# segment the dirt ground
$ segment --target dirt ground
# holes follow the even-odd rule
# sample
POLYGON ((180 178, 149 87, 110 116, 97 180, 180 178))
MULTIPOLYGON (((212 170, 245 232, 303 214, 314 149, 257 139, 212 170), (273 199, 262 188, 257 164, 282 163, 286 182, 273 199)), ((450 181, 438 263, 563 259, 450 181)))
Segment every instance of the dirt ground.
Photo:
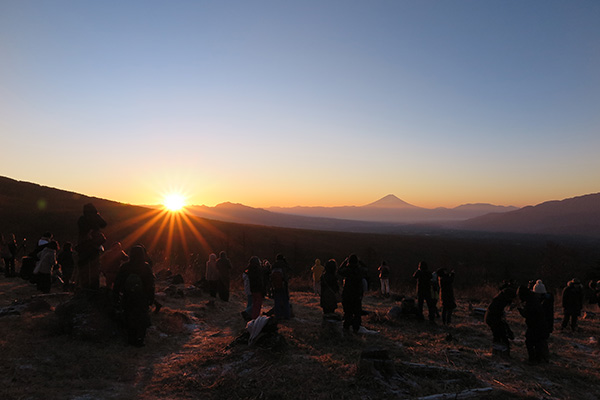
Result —
MULTIPOLYGON (((56 294, 41 297, 50 307, 39 307, 0 317, 0 399, 6 399, 265 399, 411 399, 446 394, 448 398, 537 399, 598 399, 600 395, 599 322, 590 311, 580 322, 581 332, 560 331, 558 319, 562 310, 556 309, 556 328, 550 339, 551 363, 533 366, 528 365, 524 343, 525 323, 516 310, 509 311, 508 318, 515 335, 511 360, 501 360, 491 356, 491 333, 482 320, 471 315, 469 306, 486 308, 491 298, 460 298, 451 327, 410 319, 388 319, 386 312, 398 303, 392 298, 384 298, 373 292, 365 296, 362 307, 371 313, 363 318, 363 325, 373 333, 343 335, 336 324, 323 328, 318 296, 308 292, 292 291, 291 298, 295 317, 279 324, 277 340, 260 346, 237 340, 246 328, 240 314, 245 302, 243 293, 234 291, 229 302, 217 300, 184 284, 178 286, 184 297, 173 297, 163 293, 168 283, 158 282, 158 297, 165 307, 154 315, 144 348, 127 346, 121 336, 92 341, 66 334, 56 328, 55 306, 70 300, 71 294, 56 294), (374 361, 360 357, 368 352, 385 355, 374 361)), ((0 277, 0 310, 38 295, 33 285, 18 278, 0 277)), ((273 304, 266 300, 264 311, 273 304)))

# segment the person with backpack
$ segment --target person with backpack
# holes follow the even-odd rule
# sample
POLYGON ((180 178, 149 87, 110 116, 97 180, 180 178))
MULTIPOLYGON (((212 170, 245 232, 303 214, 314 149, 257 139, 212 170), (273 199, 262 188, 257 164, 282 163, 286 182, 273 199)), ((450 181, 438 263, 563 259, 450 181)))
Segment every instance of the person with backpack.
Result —
POLYGON ((271 267, 270 279, 273 297, 275 317, 279 320, 286 320, 290 318, 290 311, 289 296, 287 272, 288 268, 287 262, 282 254, 277 254, 275 263, 271 267))
POLYGON ((122 308, 128 343, 137 347, 141 347, 145 345, 146 330, 150 325, 149 307, 154 303, 155 286, 153 272, 148 262, 146 262, 146 253, 144 247, 140 245, 136 245, 131 249, 129 261, 122 264, 120 268, 114 283, 113 290, 117 300, 117 304, 122 308))
POLYGON ((367 270, 360 262, 356 254, 352 254, 341 263, 338 274, 344 278, 344 283, 342 291, 342 303, 344 312, 343 323, 343 327, 347 332, 351 326, 355 334, 358 333, 361 326, 362 306, 362 299, 364 291, 364 285, 363 281, 367 281, 367 270))

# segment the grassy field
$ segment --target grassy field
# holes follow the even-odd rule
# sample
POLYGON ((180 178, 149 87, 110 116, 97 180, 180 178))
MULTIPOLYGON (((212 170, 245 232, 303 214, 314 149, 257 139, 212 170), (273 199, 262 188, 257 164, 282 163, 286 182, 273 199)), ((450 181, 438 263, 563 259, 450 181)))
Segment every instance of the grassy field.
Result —
MULTIPOLYGON (((387 310, 398 304, 393 298, 385 298, 372 291, 365 296, 363 308, 371 313, 363 319, 363 326, 378 333, 340 336, 322 328, 322 314, 317 296, 307 291, 293 291, 291 295, 295 317, 279 325, 279 332, 286 345, 273 347, 250 346, 236 341, 246 326, 239 313, 244 307, 243 293, 235 290, 229 302, 216 301, 212 304, 208 295, 187 290, 185 285, 179 285, 180 290, 190 294, 183 297, 173 297, 158 293, 164 306, 160 313, 152 315, 153 325, 148 332, 146 346, 142 348, 127 347, 120 336, 106 341, 88 341, 57 330, 55 307, 69 299, 71 294, 43 297, 51 306, 0 317, 0 399, 6 399, 269 399, 410 399, 442 394, 455 394, 478 388, 492 388, 471 398, 516 399, 597 399, 600 392, 599 321, 590 317, 581 320, 582 331, 574 333, 555 330, 550 340, 551 364, 530 367, 525 361, 524 322, 516 310, 509 312, 508 318, 516 337, 510 361, 491 357, 491 332, 483 322, 469 313, 469 306, 486 308, 495 290, 487 287, 467 294, 457 293, 458 303, 453 325, 449 327, 411 319, 391 320, 386 317, 387 310), (368 349, 384 350, 389 357, 382 368, 369 368, 369 364, 361 363, 361 354, 368 349)), ((0 307, 5 309, 16 300, 28 300, 37 295, 33 285, 18 278, 0 278, 0 307)), ((168 283, 158 281, 157 290, 163 292, 168 283)), ((273 304, 268 299, 265 308, 273 304)), ((562 316, 558 308, 555 316, 562 316)))

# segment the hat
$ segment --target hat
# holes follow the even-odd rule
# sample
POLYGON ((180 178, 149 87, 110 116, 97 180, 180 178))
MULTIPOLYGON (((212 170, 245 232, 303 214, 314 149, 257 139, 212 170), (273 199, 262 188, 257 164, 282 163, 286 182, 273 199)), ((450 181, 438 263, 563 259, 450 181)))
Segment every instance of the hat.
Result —
POLYGON ((546 290, 545 286, 542 281, 543 280, 537 280, 533 288, 533 292, 537 294, 543 294, 547 293, 546 290))

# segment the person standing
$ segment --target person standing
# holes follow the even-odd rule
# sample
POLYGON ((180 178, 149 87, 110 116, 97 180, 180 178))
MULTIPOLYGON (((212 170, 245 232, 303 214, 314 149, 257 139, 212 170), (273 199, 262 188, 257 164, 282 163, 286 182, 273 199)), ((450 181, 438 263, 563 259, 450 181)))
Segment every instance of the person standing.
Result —
POLYGON ((441 300, 442 310, 441 318, 444 325, 449 325, 451 322, 452 314, 453 310, 457 307, 455 299, 453 286, 455 274, 454 271, 447 272, 447 268, 442 268, 437 271, 437 275, 439 283, 440 292, 439 296, 441 300))
POLYGON ((113 290, 117 298, 118 303, 123 307, 128 343, 137 347, 144 346, 144 343, 147 329, 150 325, 149 307, 154 303, 155 288, 154 277, 151 267, 146 260, 147 258, 144 246, 136 245, 131 249, 129 261, 121 265, 113 286, 113 290))
POLYGON ((38 255, 39 260, 36 265, 34 272, 36 276, 37 289, 43 293, 50 293, 52 282, 52 273, 57 264, 56 254, 58 249, 58 243, 53 240, 48 243, 38 255))
POLYGON ((321 277, 321 288, 320 305, 322 308, 324 314, 333 314, 337 308, 337 304, 339 300, 339 284, 337 274, 337 264, 335 259, 330 259, 325 266, 325 271, 321 277))
POLYGON ((572 331, 577 331, 577 326, 578 318, 583 307, 583 292, 580 280, 577 278, 570 280, 562 293, 562 304, 564 312, 564 316, 561 327, 564 330, 570 322, 572 331))
POLYGON ((549 335, 542 306, 537 296, 525 286, 521 286, 517 291, 520 300, 524 306, 517 309, 525 319, 527 328, 526 333, 526 339, 525 343, 527 348, 529 364, 537 364, 541 362, 549 362, 549 353, 547 340, 549 335))
POLYGON ((75 263, 72 248, 72 242, 65 242, 60 253, 58 254, 57 258, 57 262, 60 266, 62 272, 63 278, 63 290, 68 291, 72 290, 72 281, 71 281, 75 267, 75 263))
POLYGON ((216 267, 218 271, 218 280, 219 278, 218 288, 219 296, 222 300, 227 302, 229 300, 230 292, 230 274, 232 267, 230 260, 228 259, 225 251, 220 251, 219 257, 216 261, 216 267))
POLYGON ((417 280, 417 297, 418 303, 417 305, 419 313, 419 319, 424 319, 423 312, 423 306, 426 301, 427 304, 429 321, 433 323, 435 321, 436 313, 436 306, 432 297, 432 287, 431 283, 432 279, 432 274, 429 270, 426 261, 420 261, 418 268, 413 275, 413 278, 417 280))
POLYGON ((351 326, 356 334, 359 330, 361 325, 362 307, 362 299, 364 291, 364 286, 363 281, 366 281, 367 277, 366 269, 360 263, 358 257, 353 253, 341 263, 338 274, 344 278, 344 283, 342 291, 342 302, 344 313, 343 329, 348 331, 351 326))
POLYGON ((275 263, 272 265, 270 273, 270 279, 273 296, 275 316, 280 320, 286 320, 290 318, 290 310, 289 293, 287 272, 289 268, 287 262, 282 254, 277 254, 275 263))
POLYGON ((212 253, 209 255, 209 259, 206 263, 206 278, 208 285, 209 292, 211 297, 216 297, 218 291, 219 279, 219 272, 217 266, 217 259, 216 254, 212 253))
POLYGON ((78 242, 76 249, 78 256, 78 286, 84 289, 99 290, 99 284, 100 264, 99 259, 100 255, 104 250, 103 244, 107 241, 101 230, 107 226, 106 222, 101 216, 94 205, 92 203, 88 203, 83 206, 83 214, 78 220, 78 242))
POLYGON ((318 295, 320 296, 321 294, 321 277, 324 271, 324 267, 321 264, 321 263, 320 259, 315 259, 315 263, 312 267, 311 270, 313 282, 313 292, 318 295))
POLYGON ((0 246, 5 269, 4 272, 6 277, 12 277, 16 276, 15 269, 15 261, 17 253, 17 246, 14 234, 10 234, 6 240, 2 235, 0 246))
POLYGON ((241 312, 243 319, 247 321, 251 320, 252 308, 252 293, 250 289, 250 283, 248 274, 248 270, 245 270, 242 274, 242 279, 244 288, 244 292, 247 298, 247 302, 245 310, 241 312))
POLYGON ((246 272, 248 276, 252 298, 252 308, 251 319, 255 319, 260 316, 263 300, 266 293, 265 273, 258 257, 254 256, 250 258, 246 272))
POLYGON ((381 289, 381 294, 386 297, 390 297, 390 288, 389 281, 390 273, 390 269, 386 261, 382 261, 382 263, 378 269, 381 289))
POLYGON ((123 251, 121 242, 114 242, 111 246, 109 250, 104 253, 100 258, 100 262, 101 272, 104 274, 107 288, 112 289, 117 275, 119 271, 121 264, 129 260, 129 256, 123 251))

